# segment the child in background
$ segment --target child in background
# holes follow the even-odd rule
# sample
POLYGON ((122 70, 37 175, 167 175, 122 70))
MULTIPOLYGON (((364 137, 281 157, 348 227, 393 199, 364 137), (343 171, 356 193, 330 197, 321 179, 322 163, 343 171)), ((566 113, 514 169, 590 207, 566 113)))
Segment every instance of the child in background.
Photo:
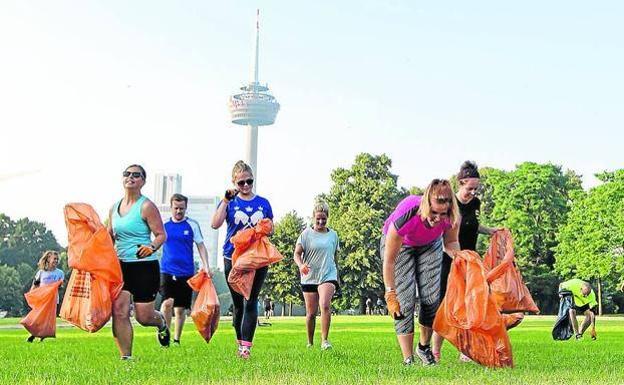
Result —
MULTIPOLYGON (((58 252, 50 250, 46 250, 43 254, 38 263, 38 267, 39 269, 35 275, 32 285, 31 290, 40 286, 44 286, 49 285, 60 280, 64 280, 64 273, 58 266, 60 260, 58 252)), ((29 342, 33 342, 36 337, 31 335, 27 340, 29 342)), ((59 301, 57 297, 57 305, 59 301)))

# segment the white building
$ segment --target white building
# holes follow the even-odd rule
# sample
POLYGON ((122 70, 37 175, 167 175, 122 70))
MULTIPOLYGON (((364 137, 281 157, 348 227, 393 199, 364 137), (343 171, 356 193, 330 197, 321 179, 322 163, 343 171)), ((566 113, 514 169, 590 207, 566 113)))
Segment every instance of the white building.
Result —
POLYGON ((182 189, 182 176, 179 174, 155 174, 155 187, 154 202, 158 205, 169 204, 169 200, 171 196, 175 193, 181 193, 182 189))
MULTIPOLYGON (((187 196, 189 200, 187 207, 187 216, 195 220, 199 223, 200 227, 209 256, 209 262, 210 268, 217 268, 219 247, 218 244, 218 230, 212 229, 211 224, 212 217, 220 201, 220 197, 206 196, 187 196)), ((170 200, 171 196, 175 193, 181 193, 182 176, 178 174, 156 174, 154 202, 159 209, 163 223, 171 218, 170 200)), ((199 264, 199 256, 196 248, 194 248, 194 255, 195 259, 199 264)))

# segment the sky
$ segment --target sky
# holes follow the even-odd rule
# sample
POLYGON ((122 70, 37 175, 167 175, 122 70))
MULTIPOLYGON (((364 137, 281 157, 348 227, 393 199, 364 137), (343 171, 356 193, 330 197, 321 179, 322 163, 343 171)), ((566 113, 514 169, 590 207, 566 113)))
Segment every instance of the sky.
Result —
POLYGON ((0 211, 15 219, 25 217, 46 223, 64 246, 67 242, 62 210, 65 203, 79 201, 92 204, 103 218, 112 204, 123 196, 121 173, 128 164, 141 163, 148 171, 145 195, 153 196, 153 175, 158 171, 183 175, 183 193, 190 195, 219 195, 230 186, 232 165, 245 156, 245 128, 230 123, 227 98, 250 80, 256 9, 260 9, 260 82, 267 83, 282 106, 274 125, 259 129, 257 192, 270 200, 277 218, 292 210, 307 217, 317 194, 329 191, 331 169, 350 166, 358 152, 389 155, 401 186, 424 186, 433 178, 453 175, 465 159, 475 160, 479 165, 509 169, 524 161, 551 162, 582 174, 586 189, 596 184, 594 173, 623 167, 624 121, 624 47, 624 1, 429 1, 367 0, 334 2, 250 1, 56 1, 2 0, 0 12, 0 211))

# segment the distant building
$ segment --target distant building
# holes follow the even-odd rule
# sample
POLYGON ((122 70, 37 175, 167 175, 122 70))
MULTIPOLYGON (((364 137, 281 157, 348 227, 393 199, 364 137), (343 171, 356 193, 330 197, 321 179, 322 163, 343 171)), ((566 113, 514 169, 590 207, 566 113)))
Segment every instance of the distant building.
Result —
POLYGON ((179 174, 155 174, 155 187, 154 202, 159 205, 169 204, 169 200, 171 196, 175 193, 181 193, 182 189, 182 176, 179 174))
MULTIPOLYGON (((209 264, 211 268, 217 268, 218 254, 218 230, 212 229, 211 224, 212 217, 220 200, 218 197, 208 196, 189 196, 185 194, 188 197, 187 216, 195 220, 199 223, 207 250, 209 255, 209 264)), ((167 221, 171 218, 170 199, 174 193, 181 193, 182 176, 178 174, 156 174, 154 202, 160 211, 163 222, 167 221)), ((199 262, 199 256, 196 248, 194 248, 194 256, 197 264, 199 262)))

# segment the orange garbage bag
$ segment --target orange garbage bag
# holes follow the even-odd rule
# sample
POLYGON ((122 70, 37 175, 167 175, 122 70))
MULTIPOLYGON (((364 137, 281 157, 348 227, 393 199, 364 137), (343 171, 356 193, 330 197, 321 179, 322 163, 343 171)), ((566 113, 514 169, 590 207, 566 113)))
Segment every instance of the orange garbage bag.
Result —
POLYGON ((110 318, 112 314, 112 303, 119 294, 123 286, 121 267, 110 236, 107 230, 103 225, 94 209, 89 204, 79 203, 71 203, 66 205, 64 209, 66 226, 68 231, 68 263, 73 269, 61 308, 60 314, 62 318, 88 332, 94 332, 100 329, 110 318))
POLYGON ((228 277, 228 281, 234 290, 244 296, 245 299, 249 299, 256 270, 263 267, 281 261, 283 257, 274 245, 269 241, 268 236, 272 230, 272 221, 266 218, 259 221, 257 225, 253 228, 246 229, 239 232, 230 239, 235 248, 232 258, 232 269, 228 277))
POLYGON ((216 331, 218 326, 220 315, 220 306, 217 293, 210 276, 205 271, 201 270, 196 274, 186 281, 192 289, 198 293, 191 312, 191 316, 198 331, 207 343, 208 343, 216 331))
POLYGON ((510 231, 506 229, 495 232, 492 237, 488 249, 485 254, 483 259, 483 263, 487 273, 487 279, 489 283, 491 292, 500 311, 505 313, 522 312, 540 313, 535 303, 516 266, 513 245, 513 239, 510 231))
POLYGON ((44 338, 47 337, 55 337, 56 327, 56 316, 58 292, 59 288, 63 281, 59 280, 50 285, 40 286, 31 290, 24 295, 28 304, 32 309, 24 318, 20 320, 20 324, 26 328, 32 336, 44 338))
POLYGON ((93 333, 101 329, 109 320, 112 314, 112 305, 113 299, 109 291, 109 283, 88 272, 74 269, 71 274, 60 311, 60 317, 83 330, 93 333))
POLYGON ((433 325, 433 329, 454 345, 459 350, 474 361, 482 365, 490 367, 513 367, 512 351, 504 320, 494 300, 490 293, 483 264, 478 254, 467 250, 456 253, 449 275, 447 292, 437 312, 433 325))

